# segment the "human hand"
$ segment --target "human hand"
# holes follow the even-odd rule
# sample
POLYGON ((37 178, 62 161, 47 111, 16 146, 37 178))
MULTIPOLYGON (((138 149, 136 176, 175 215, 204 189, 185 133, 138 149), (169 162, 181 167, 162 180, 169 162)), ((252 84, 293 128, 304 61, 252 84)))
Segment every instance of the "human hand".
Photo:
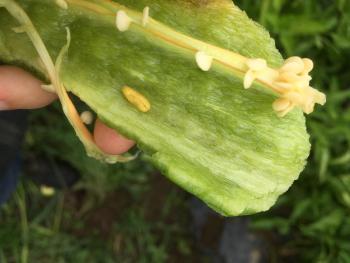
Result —
MULTIPOLYGON (((45 106, 57 99, 57 96, 53 93, 48 92, 42 89, 41 86, 42 82, 31 75, 22 69, 10 66, 0 66, 0 110, 31 109, 40 108, 45 106)), ((107 126, 97 119, 94 128, 94 139, 97 146, 103 151, 108 154, 121 154, 129 150, 134 144, 134 142, 125 138, 107 126)))

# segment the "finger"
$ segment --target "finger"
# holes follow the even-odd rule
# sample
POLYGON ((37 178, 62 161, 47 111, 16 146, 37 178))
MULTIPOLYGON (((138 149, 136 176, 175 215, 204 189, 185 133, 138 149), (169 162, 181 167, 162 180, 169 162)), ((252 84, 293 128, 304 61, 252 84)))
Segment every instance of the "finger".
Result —
POLYGON ((41 88, 41 82, 30 74, 23 70, 12 66, 0 66, 0 110, 26 109, 30 109, 39 108, 47 105, 53 101, 57 96, 53 93, 47 92, 41 88))
POLYGON ((97 119, 95 123, 94 132, 94 139, 97 146, 103 151, 108 154, 121 154, 127 152, 130 148, 134 146, 135 143, 131 140, 127 139, 115 131, 104 124, 99 120, 97 119))

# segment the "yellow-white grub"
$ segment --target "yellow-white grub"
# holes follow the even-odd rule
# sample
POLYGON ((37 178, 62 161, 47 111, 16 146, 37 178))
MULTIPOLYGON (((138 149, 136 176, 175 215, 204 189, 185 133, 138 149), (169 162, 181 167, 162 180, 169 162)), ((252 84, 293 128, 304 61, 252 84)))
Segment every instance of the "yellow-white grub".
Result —
POLYGON ((248 68, 247 72, 245 73, 243 86, 246 89, 250 88, 253 83, 255 79, 259 77, 259 75, 264 74, 264 72, 268 70, 267 64, 266 60, 258 58, 259 59, 247 59, 246 64, 246 65, 248 68))
POLYGON ((147 24, 149 19, 149 10, 150 10, 148 6, 146 6, 143 10, 142 25, 144 27, 146 27, 147 24))
POLYGON ((84 124, 88 125, 92 124, 92 123, 94 119, 93 114, 89 111, 85 111, 81 113, 80 116, 81 119, 84 124))
POLYGON ((64 0, 55 0, 55 3, 60 7, 63 9, 68 9, 68 5, 66 1, 64 0))
POLYGON ((195 59, 198 66, 201 70, 205 71, 209 71, 212 65, 213 59, 214 58, 210 56, 203 51, 198 51, 195 55, 195 59))
POLYGON ((118 10, 116 14, 116 26, 119 31, 124 32, 128 30, 132 21, 132 19, 128 16, 126 12, 122 10, 118 10))
POLYGON ((54 195, 55 193, 55 189, 52 187, 47 186, 45 185, 41 185, 40 187, 40 191, 43 196, 45 196, 49 197, 54 195))
POLYGON ((144 112, 148 112, 151 108, 151 106, 148 100, 140 93, 128 86, 125 86, 122 88, 122 92, 126 99, 140 111, 146 113, 144 112))

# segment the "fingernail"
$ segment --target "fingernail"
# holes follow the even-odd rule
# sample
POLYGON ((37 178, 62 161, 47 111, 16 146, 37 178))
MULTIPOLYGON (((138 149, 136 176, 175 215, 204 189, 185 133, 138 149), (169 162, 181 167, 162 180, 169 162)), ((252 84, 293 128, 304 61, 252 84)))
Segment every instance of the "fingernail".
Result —
POLYGON ((1 110, 5 110, 9 109, 8 105, 6 105, 8 104, 3 101, 0 101, 0 112, 1 110))

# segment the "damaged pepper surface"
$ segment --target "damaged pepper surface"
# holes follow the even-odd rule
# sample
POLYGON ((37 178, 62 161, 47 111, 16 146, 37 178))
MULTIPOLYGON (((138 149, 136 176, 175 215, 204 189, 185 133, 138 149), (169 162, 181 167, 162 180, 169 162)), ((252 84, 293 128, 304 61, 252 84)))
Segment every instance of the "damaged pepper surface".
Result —
POLYGON ((325 104, 325 96, 309 86, 311 65, 310 60, 294 57, 284 61, 274 46, 274 42, 263 28, 252 21, 229 0, 190 1, 186 0, 122 0, 114 2, 105 0, 68 0, 64 1, 34 0, 0 0, 0 23, 0 61, 19 65, 38 73, 51 83, 60 97, 64 110, 67 105, 74 108, 64 111, 89 153, 94 156, 109 161, 124 161, 130 158, 121 156, 103 156, 96 147, 79 116, 66 94, 66 90, 71 91, 89 105, 105 123, 137 142, 138 146, 159 169, 174 182, 203 200, 212 208, 224 215, 250 214, 269 209, 280 195, 287 190, 303 169, 310 149, 303 112, 310 113, 316 103, 325 104), (33 40, 35 33, 40 39, 49 57, 45 59, 40 53, 33 40), (20 18, 16 8, 26 15, 31 25, 28 30, 28 23, 20 18), (50 71, 48 62, 50 58, 52 63, 50 71), (132 87, 126 94, 125 87, 132 87))

